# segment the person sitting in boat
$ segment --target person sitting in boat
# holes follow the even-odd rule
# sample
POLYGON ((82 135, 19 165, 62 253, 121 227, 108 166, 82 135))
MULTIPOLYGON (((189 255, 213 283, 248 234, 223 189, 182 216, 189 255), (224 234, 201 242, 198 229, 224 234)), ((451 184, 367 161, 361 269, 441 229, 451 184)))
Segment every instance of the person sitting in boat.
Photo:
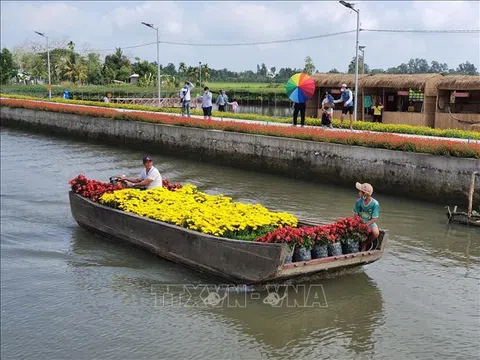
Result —
POLYGON ((137 178, 129 178, 123 175, 118 179, 126 181, 129 187, 136 187, 140 188, 153 189, 158 187, 162 187, 162 178, 160 173, 158 169, 153 165, 153 161, 151 157, 147 156, 143 158, 144 170, 143 168, 141 172, 137 178))
POLYGON ((370 233, 368 239, 362 246, 361 251, 365 251, 369 245, 373 243, 373 241, 377 239, 379 235, 379 229, 376 223, 378 219, 379 215, 379 209, 380 207, 378 201, 372 197, 373 192, 373 188, 371 184, 367 183, 360 184, 362 183, 357 182, 356 187, 359 191, 359 198, 356 203, 353 209, 353 212, 361 217, 364 222, 369 228, 370 233))

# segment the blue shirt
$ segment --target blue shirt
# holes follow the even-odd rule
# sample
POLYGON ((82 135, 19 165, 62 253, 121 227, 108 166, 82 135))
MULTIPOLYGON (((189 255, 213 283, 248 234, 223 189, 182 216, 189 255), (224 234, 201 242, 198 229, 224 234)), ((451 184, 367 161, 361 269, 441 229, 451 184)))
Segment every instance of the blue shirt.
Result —
POLYGON ((341 95, 341 99, 343 100, 345 106, 348 107, 353 107, 354 105, 353 98, 353 94, 351 90, 350 89, 346 89, 341 95))
POLYGON ((359 215, 366 224, 369 221, 374 218, 378 218, 379 216, 379 206, 380 208, 378 201, 372 198, 371 199, 370 203, 367 205, 364 204, 364 200, 363 198, 359 198, 356 203, 353 209, 354 213, 359 215))

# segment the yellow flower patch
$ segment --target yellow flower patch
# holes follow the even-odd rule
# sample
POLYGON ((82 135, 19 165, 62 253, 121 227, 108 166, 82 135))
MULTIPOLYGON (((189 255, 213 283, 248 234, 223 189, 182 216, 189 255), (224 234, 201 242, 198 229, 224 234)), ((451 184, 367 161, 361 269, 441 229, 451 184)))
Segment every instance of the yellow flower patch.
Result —
POLYGON ((258 204, 248 204, 233 202, 231 198, 221 195, 210 195, 200 192, 194 185, 185 185, 180 189, 170 191, 164 188, 158 188, 150 190, 126 189, 103 194, 99 202, 108 205, 113 205, 127 212, 180 226, 207 234, 222 236, 229 233, 250 232, 269 226, 279 227, 288 225, 297 226, 298 220, 291 214, 279 212, 273 212, 258 204))

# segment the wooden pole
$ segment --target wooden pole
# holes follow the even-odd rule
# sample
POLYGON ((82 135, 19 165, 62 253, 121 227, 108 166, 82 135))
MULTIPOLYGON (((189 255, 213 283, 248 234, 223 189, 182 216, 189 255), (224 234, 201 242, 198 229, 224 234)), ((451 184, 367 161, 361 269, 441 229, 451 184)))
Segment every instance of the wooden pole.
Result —
POLYGON ((472 172, 472 178, 469 193, 469 198, 467 215, 469 220, 471 219, 473 204, 474 187, 475 181, 475 177, 477 173, 476 171, 472 172))

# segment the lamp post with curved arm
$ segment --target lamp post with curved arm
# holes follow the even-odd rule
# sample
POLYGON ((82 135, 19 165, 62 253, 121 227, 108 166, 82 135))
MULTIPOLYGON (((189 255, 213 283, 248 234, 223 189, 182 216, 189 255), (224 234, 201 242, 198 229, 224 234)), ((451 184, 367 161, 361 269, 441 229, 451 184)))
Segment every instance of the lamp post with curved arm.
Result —
POLYGON ((141 21, 141 25, 142 24, 155 30, 156 30, 156 36, 157 42, 156 40, 157 50, 157 76, 158 96, 158 107, 162 106, 161 105, 161 86, 160 71, 159 52, 159 38, 158 27, 154 27, 153 24, 146 23, 141 21))
POLYGON ((45 33, 40 33, 42 32, 35 31, 35 33, 45 38, 46 39, 47 53, 47 57, 48 75, 48 85, 49 97, 50 101, 52 97, 51 94, 51 76, 50 63, 49 44, 49 40, 48 36, 45 35, 45 33))

